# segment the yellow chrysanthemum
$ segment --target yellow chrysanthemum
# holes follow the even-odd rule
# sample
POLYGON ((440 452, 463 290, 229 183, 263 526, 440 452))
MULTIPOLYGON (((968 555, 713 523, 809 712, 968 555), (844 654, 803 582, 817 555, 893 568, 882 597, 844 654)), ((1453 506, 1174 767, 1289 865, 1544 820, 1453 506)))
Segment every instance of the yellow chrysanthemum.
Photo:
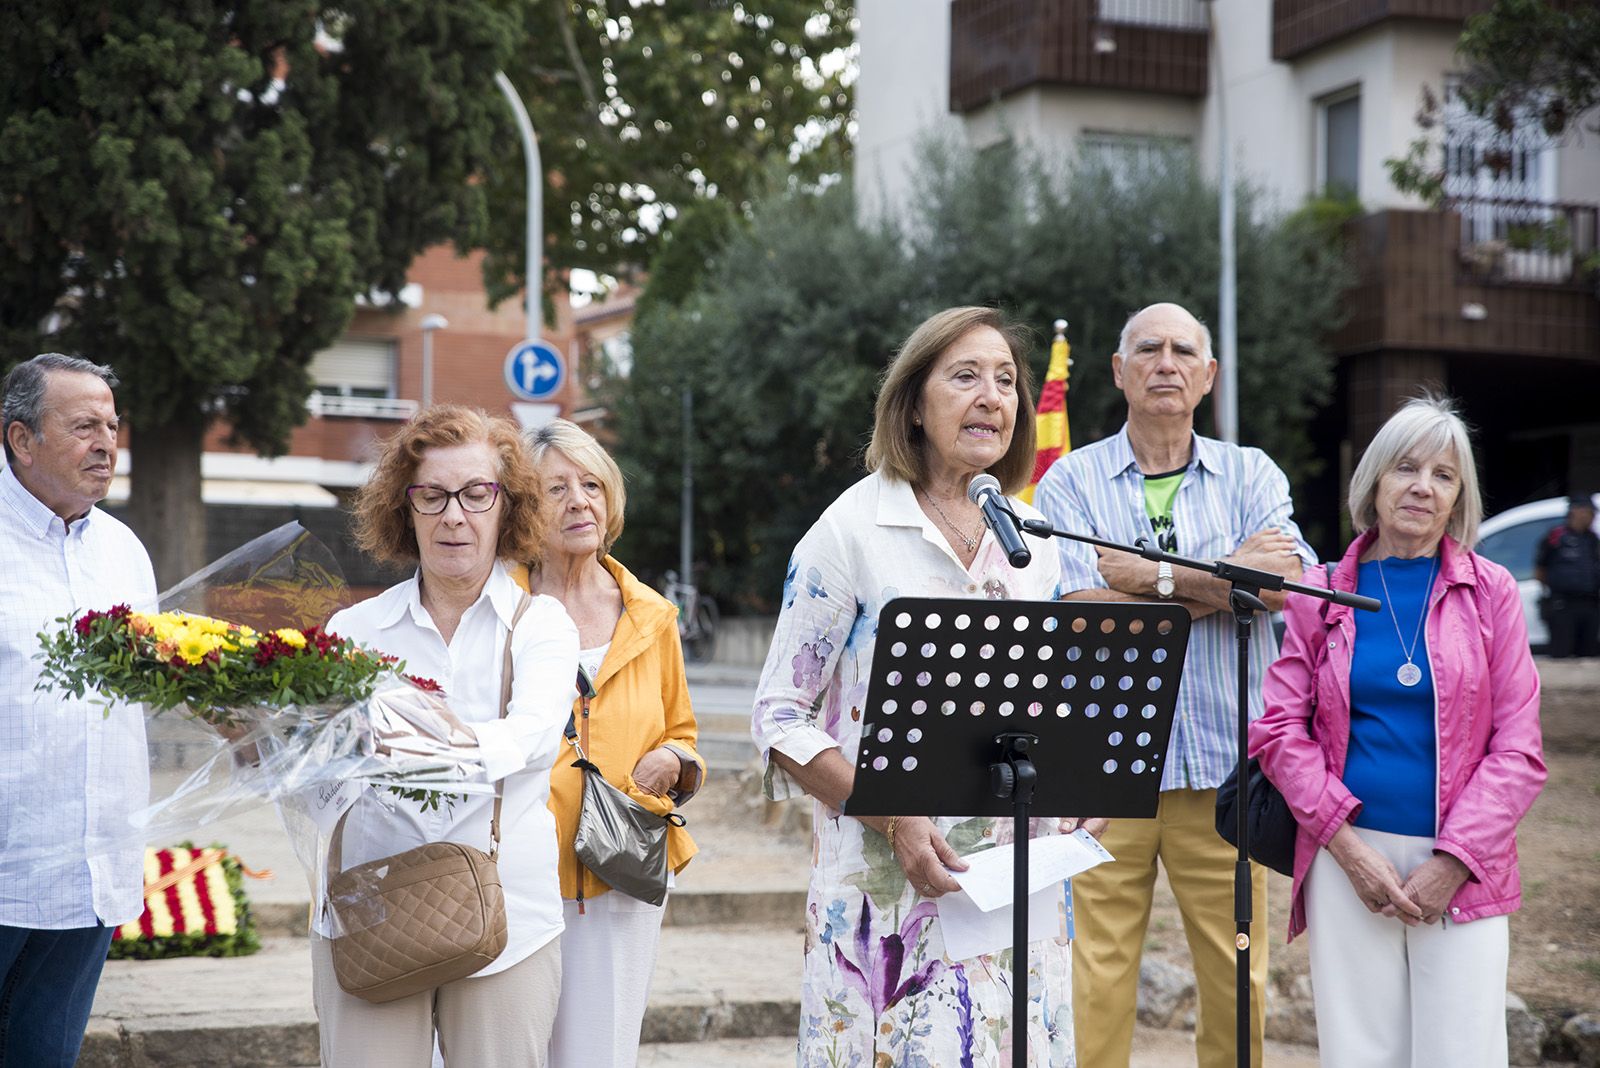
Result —
POLYGON ((298 649, 303 648, 306 644, 306 639, 301 631, 291 628, 280 628, 273 633, 281 640, 292 647, 298 649))
POLYGON ((199 664, 210 650, 206 636, 192 631, 185 636, 177 640, 177 647, 178 655, 187 663, 191 665, 199 664))

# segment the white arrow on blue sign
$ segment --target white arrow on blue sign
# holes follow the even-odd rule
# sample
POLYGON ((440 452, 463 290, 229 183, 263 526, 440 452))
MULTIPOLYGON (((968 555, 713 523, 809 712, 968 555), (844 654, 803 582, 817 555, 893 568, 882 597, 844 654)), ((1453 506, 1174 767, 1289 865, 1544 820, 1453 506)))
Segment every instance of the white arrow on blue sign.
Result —
POLYGON ((565 363, 558 349, 547 341, 531 337, 514 345, 507 354, 504 366, 504 377, 507 385, 513 394, 527 400, 542 400, 553 396, 559 389, 565 379, 565 363))

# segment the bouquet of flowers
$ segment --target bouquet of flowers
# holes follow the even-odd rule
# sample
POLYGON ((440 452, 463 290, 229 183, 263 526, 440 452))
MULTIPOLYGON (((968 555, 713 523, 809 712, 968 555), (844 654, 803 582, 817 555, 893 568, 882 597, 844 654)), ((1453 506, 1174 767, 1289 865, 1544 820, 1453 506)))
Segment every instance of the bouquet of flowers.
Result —
POLYGON ((81 699, 91 689, 106 698, 107 715, 113 700, 146 704, 155 714, 178 708, 216 727, 236 731, 255 718, 293 706, 316 706, 365 700, 387 676, 397 675, 403 665, 318 628, 284 627, 265 632, 211 617, 177 612, 143 614, 121 605, 56 620, 59 630, 39 634, 44 654, 39 688, 59 689, 81 699))
POLYGON ((404 674, 404 664, 321 629, 320 624, 349 599, 347 589, 328 548, 295 522, 249 542, 161 595, 158 612, 140 612, 122 604, 57 620, 59 628, 41 633, 41 688, 103 699, 108 717, 119 701, 145 706, 152 793, 150 805, 128 815, 127 841, 175 839, 265 804, 277 804, 303 862, 314 863, 317 840, 366 783, 431 809, 465 794, 492 793, 475 735, 452 713, 437 683, 404 674))
MULTIPOLYGON (((144 704, 154 715, 176 709, 213 727, 256 766, 267 760, 276 776, 273 793, 317 785, 318 770, 298 759, 309 751, 332 757, 327 745, 313 745, 317 731, 357 735, 334 749, 388 760, 388 768, 353 769, 348 759, 337 760, 341 777, 383 782, 450 773, 449 746, 463 743, 436 682, 403 674, 403 663, 316 627, 280 627, 266 632, 212 617, 175 611, 147 614, 119 605, 56 620, 59 629, 39 634, 43 652, 39 688, 61 690, 81 699, 89 691, 103 697, 107 716, 116 701, 144 704), (446 745, 428 745, 428 734, 446 745)), ((394 785, 390 791, 432 809, 455 795, 394 785)))

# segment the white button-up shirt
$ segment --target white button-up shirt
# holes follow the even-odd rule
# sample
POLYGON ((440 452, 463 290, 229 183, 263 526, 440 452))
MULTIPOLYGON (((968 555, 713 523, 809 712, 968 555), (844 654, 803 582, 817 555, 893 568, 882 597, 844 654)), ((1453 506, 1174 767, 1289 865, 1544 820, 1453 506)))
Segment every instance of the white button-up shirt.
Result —
MULTIPOLYGON (((512 641, 513 690, 506 718, 499 717, 504 642, 523 592, 498 562, 477 601, 466 610, 448 645, 421 602, 419 580, 416 576, 331 617, 327 629, 366 647, 405 660, 405 673, 439 682, 452 711, 476 732, 490 781, 505 780, 498 867, 506 902, 508 943, 498 959, 476 974, 487 975, 513 966, 551 941, 563 928, 554 819, 548 807, 550 769, 560 755, 564 727, 574 701, 578 653, 577 629, 558 600, 536 596, 518 624, 512 641)), ((341 862, 346 869, 430 842, 452 841, 488 851, 493 795, 471 794, 429 812, 380 788, 369 788, 350 811, 344 832, 341 862)), ((315 929, 324 936, 335 934, 319 909, 315 929)))
POLYGON ((149 555, 129 527, 96 508, 69 526, 31 494, 8 467, 0 469, 0 925, 45 929, 119 925, 137 919, 143 908, 143 841, 127 817, 148 804, 148 761, 142 707, 118 704, 106 714, 103 699, 78 699, 53 691, 38 692, 40 632, 55 628, 54 619, 90 609, 104 610, 122 602, 139 611, 154 611, 157 591, 149 555))

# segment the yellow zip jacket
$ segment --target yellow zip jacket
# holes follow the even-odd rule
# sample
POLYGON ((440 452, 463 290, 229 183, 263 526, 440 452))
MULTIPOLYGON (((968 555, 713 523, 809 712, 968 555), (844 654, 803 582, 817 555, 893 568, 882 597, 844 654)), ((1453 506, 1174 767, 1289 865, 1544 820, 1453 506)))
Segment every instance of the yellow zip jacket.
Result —
MULTIPOLYGON (((676 804, 681 805, 704 783, 705 763, 696 750, 697 728, 688 690, 677 624, 677 608, 609 555, 600 561, 620 587, 624 607, 594 685, 598 696, 591 700, 587 724, 581 716, 581 702, 573 703, 584 751, 610 782, 642 806, 663 815, 675 808, 674 800, 645 793, 631 779, 631 771, 643 754, 666 744, 678 753, 686 766, 678 784, 676 804)), ((573 850, 584 779, 568 747, 551 772, 549 806, 555 818, 559 849, 558 868, 561 897, 566 900, 581 900, 607 893, 611 888, 580 864, 573 850)), ((673 826, 668 829, 668 856, 671 869, 679 873, 698 850, 686 828, 673 826)), ((513 577, 525 590, 530 582, 526 566, 514 568, 513 577)))

